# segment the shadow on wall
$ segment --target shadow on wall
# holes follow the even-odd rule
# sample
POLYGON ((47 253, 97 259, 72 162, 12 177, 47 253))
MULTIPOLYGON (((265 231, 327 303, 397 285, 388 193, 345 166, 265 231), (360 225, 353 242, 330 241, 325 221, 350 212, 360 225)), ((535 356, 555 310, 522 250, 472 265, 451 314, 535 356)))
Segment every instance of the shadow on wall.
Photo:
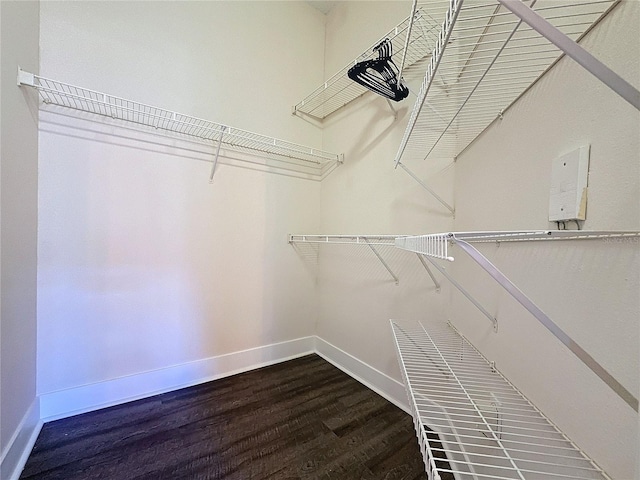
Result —
MULTIPOLYGON (((217 150, 217 142, 202 139, 192 136, 141 125, 86 112, 73 110, 55 105, 46 105, 40 112, 41 131, 81 139, 153 153, 167 154, 180 159, 194 160, 203 164, 203 175, 209 178, 217 150)), ((245 152, 239 147, 232 151, 225 146, 220 149, 217 165, 227 165, 299 178, 317 179, 322 173, 322 166, 293 159, 266 154, 256 157, 254 152, 249 150, 245 152)), ((332 162, 327 162, 323 167, 332 166, 332 162)))
POLYGON ((398 127, 400 120, 404 118, 408 110, 406 106, 397 111, 397 118, 393 116, 389 117, 378 111, 371 117, 366 125, 362 129, 361 137, 353 143, 353 148, 344 155, 356 161, 368 155, 383 143, 398 127), (391 122, 380 131, 375 128, 383 121, 391 122), (376 132, 371 140, 372 133, 370 132, 376 132))
POLYGON ((373 93, 368 92, 359 98, 348 104, 348 108, 342 108, 328 116, 323 122, 323 127, 327 131, 337 128, 342 122, 348 121, 354 124, 359 124, 357 129, 359 136, 353 139, 353 131, 346 131, 334 130, 338 133, 332 144, 337 145, 351 145, 350 149, 345 151, 345 158, 350 163, 356 162, 368 155, 387 140, 394 130, 401 126, 409 108, 407 101, 400 103, 391 102, 395 111, 391 109, 384 99, 373 93))
POLYGON ((297 256, 301 259, 306 266, 310 274, 316 276, 318 266, 320 245, 316 244, 306 243, 292 243, 291 245, 296 252, 297 256))
MULTIPOLYGON (((394 287, 398 278, 398 285, 409 288, 414 288, 423 292, 435 293, 436 287, 419 260, 414 253, 399 249, 392 246, 379 245, 374 247, 382 259, 378 258, 371 248, 366 245, 321 245, 320 252, 326 262, 321 273, 321 279, 334 285, 342 285, 346 287, 362 289, 385 286, 394 287)), ((391 293, 397 293, 394 288, 391 293)))

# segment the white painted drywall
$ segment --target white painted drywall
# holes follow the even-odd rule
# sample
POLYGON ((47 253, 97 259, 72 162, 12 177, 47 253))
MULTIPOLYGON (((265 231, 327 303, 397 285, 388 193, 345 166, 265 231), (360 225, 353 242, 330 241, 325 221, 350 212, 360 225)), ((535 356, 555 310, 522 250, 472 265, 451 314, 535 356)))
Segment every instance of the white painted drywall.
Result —
POLYGON ((15 465, 4 464, 9 451, 22 429, 33 429, 32 419, 24 420, 36 399, 36 321, 37 205, 38 119, 36 99, 32 93, 16 87, 17 65, 38 71, 39 6, 37 2, 1 2, 1 52, 1 151, 1 214, 1 290, 0 335, 1 340, 0 401, 0 455, 3 461, 0 476, 4 477, 15 465))
MULTIPOLYGON (((317 307, 314 268, 302 262, 287 240, 287 233, 319 230, 320 183, 260 171, 223 157, 212 185, 208 183, 212 148, 139 131, 117 122, 102 121, 58 111, 42 113, 40 144, 38 351, 38 390, 42 395, 97 382, 103 382, 311 335, 314 331, 317 307)), ((45 2, 41 14, 41 75, 312 146, 321 147, 321 131, 291 115, 291 106, 321 81, 325 17, 307 4, 287 2, 45 2)))
MULTIPOLYGON (((401 108, 399 121, 394 121, 384 99, 367 95, 326 120, 324 147, 345 151, 346 163, 322 184, 322 233, 413 233, 449 231, 556 228, 547 222, 551 159, 587 143, 591 145, 592 156, 586 229, 640 229, 639 113, 569 61, 564 60, 461 156, 453 167, 437 162, 410 165, 456 208, 455 221, 406 174, 391 167, 407 117, 401 108)), ((387 249, 383 253, 401 279, 398 288, 369 250, 325 245, 320 252, 320 313, 317 335, 370 365, 398 379, 388 323, 388 318, 428 318, 435 315, 448 318, 571 437, 615 478, 633 478, 638 448, 638 415, 585 367, 458 250, 452 268, 456 277, 500 320, 499 333, 494 335, 490 322, 444 280, 444 292, 438 297, 418 261, 387 249)), ((503 244, 499 248, 488 246, 481 248, 554 319, 638 397, 639 345, 639 244, 633 240, 619 243, 597 242, 557 244, 503 244)), ((327 17, 326 77, 345 64, 401 19, 402 4, 349 2, 337 5, 327 17)), ((589 49, 631 82, 639 86, 638 2, 629 1, 618 7, 585 41, 589 49)))
MULTIPOLYGON (((456 164, 455 183, 457 214, 454 227, 458 231, 557 228, 547 221, 552 159, 583 145, 591 145, 587 219, 581 227, 592 230, 639 230, 640 226, 640 113, 571 61, 565 58, 511 109, 460 156, 456 164)), ((637 413, 625 403, 479 269, 460 251, 455 252, 454 274, 499 318, 499 332, 494 334, 489 323, 456 292, 452 292, 450 314, 456 326, 547 415, 616 479, 633 479, 639 445, 637 413)), ((603 240, 561 243, 526 243, 483 246, 481 250, 574 339, 634 395, 639 397, 640 344, 640 243, 636 239, 607 242, 603 240)), ((586 48, 638 88, 640 84, 639 2, 627 1, 618 6, 582 43, 586 48)))
MULTIPOLYGON (((394 105, 398 112, 398 119, 382 97, 369 93, 325 120, 324 148, 345 151, 345 163, 322 182, 322 233, 331 234, 415 234, 451 229, 452 216, 416 182, 402 170, 394 170, 394 158, 406 124, 413 97, 394 105)), ((388 247, 382 247, 378 250, 399 280, 398 286, 368 246, 332 246, 321 247, 319 272, 320 308, 317 335, 321 338, 387 375, 400 378, 389 320, 393 318, 419 319, 432 315, 444 316, 444 295, 435 293, 435 286, 417 257, 413 254, 388 247)), ((384 34, 410 14, 410 2, 344 2, 336 4, 327 17, 326 77, 330 76, 375 43, 384 34)), ((452 204, 453 167, 446 163, 415 165, 415 172, 452 204)))
MULTIPOLYGON (((416 256, 387 248, 379 250, 401 281, 398 287, 370 249, 333 246, 295 251, 284 243, 285 233, 422 233, 460 229, 546 228, 548 167, 553 156, 589 141, 593 153, 587 228, 638 228, 637 115, 578 70, 562 64, 463 155, 455 167, 457 221, 410 177, 392 166, 413 97, 401 104, 397 120, 383 99, 368 94, 326 120, 324 132, 282 110, 300 100, 321 82, 323 53, 326 79, 409 14, 410 2, 340 2, 326 18, 305 5, 284 2, 132 3, 46 3, 42 7, 42 74, 260 132, 345 153, 346 161, 321 184, 222 165, 213 187, 206 183, 209 164, 201 161, 201 154, 119 126, 45 114, 40 136, 39 390, 44 394, 303 336, 315 331, 325 341, 386 375, 399 378, 388 319, 450 316, 476 344, 496 357, 499 366, 584 448, 619 479, 633 470, 638 422, 617 401, 523 312, 460 258, 455 269, 502 321, 495 338, 486 321, 453 292, 438 294, 416 256), (605 446, 596 435, 603 431, 616 440, 605 446), (318 297, 313 289, 319 257, 318 297), (547 364, 538 365, 540 349, 547 364)), ((637 245, 623 244, 612 257, 608 244, 559 251, 557 245, 503 246, 492 257, 555 318, 568 314, 565 328, 637 393, 637 324, 630 320, 637 311, 637 245), (558 291, 548 277, 558 277, 570 291, 558 291)), ((594 50, 629 80, 637 79, 637 6, 624 5, 590 37, 594 50)), ((411 166, 452 204, 454 200, 454 167, 442 161, 411 166)))

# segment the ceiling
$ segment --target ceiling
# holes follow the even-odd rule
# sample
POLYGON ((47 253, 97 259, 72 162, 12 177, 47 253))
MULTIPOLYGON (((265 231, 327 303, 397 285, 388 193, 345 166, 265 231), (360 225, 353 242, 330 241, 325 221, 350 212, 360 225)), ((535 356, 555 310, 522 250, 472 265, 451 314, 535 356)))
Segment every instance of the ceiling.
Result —
POLYGON ((338 1, 332 0, 306 0, 306 4, 307 3, 321 12, 326 15, 333 7, 338 1))

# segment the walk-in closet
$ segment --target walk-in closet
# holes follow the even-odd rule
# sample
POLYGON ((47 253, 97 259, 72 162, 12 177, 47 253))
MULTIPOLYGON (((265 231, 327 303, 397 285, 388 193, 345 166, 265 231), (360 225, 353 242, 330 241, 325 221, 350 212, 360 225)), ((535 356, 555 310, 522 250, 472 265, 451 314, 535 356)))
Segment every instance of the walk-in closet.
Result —
POLYGON ((0 1, 1 128, 0 478, 10 480, 171 479, 640 480, 640 2, 636 0, 158 1, 0 1))

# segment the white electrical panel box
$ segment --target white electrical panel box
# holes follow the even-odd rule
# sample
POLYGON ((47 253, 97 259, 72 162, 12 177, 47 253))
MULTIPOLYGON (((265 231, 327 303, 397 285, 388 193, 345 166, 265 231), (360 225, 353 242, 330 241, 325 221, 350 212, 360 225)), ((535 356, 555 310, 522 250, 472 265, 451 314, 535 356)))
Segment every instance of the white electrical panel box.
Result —
POLYGON ((590 146, 588 145, 579 148, 560 157, 555 159, 552 163, 549 211, 549 221, 586 220, 587 190, 590 146))

